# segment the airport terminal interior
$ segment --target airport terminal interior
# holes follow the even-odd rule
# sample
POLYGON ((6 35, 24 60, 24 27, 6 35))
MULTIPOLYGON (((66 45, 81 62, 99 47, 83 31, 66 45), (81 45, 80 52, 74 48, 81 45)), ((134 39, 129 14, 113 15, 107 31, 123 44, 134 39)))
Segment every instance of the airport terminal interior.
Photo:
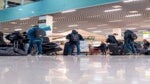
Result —
POLYGON ((0 0, 0 84, 150 84, 150 0, 0 0), (37 37, 35 29, 37 27, 46 34, 38 35, 42 37, 37 37), (75 39, 74 34, 74 30, 78 35, 75 39), (33 29, 34 34, 29 35, 33 29), (74 41, 77 39, 79 41, 74 41))

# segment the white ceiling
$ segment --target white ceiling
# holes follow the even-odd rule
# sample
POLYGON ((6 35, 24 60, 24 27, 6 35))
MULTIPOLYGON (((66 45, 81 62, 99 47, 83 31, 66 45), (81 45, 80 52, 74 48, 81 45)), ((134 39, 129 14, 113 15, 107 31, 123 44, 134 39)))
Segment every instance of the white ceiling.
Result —
MULTIPOLYGON (((97 31, 103 31, 101 32, 97 32, 95 33, 102 34, 109 34, 111 33, 113 28, 122 28, 122 30, 126 30, 126 28, 132 28, 132 29, 136 28, 137 29, 133 31, 137 32, 140 36, 141 33, 138 32, 146 30, 150 31, 150 10, 146 10, 146 8, 150 8, 150 0, 140 0, 142 1, 138 1, 129 3, 124 3, 122 2, 111 4, 99 6, 81 9, 78 9, 77 11, 69 13, 65 13, 63 14, 61 13, 51 14, 54 18, 54 32, 57 33, 67 31, 75 28, 78 29, 82 29, 90 32, 97 31), (119 7, 119 5, 122 10, 113 12, 104 12, 105 10, 114 9, 114 7, 119 7), (130 15, 133 14, 141 14, 141 16, 133 17, 129 17, 126 15, 130 15), (67 27, 69 26, 75 26, 73 27, 67 27)), ((27 20, 18 20, 11 22, 0 23, 0 29, 1 29, 6 32, 9 32, 14 30, 14 28, 23 28, 23 31, 26 31, 30 26, 34 24, 38 21, 38 17, 34 17, 27 20)))

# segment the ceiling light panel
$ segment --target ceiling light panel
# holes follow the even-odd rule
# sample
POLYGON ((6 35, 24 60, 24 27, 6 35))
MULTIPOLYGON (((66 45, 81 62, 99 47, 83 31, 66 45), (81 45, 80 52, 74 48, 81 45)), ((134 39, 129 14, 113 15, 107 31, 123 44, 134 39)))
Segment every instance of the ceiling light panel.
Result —
POLYGON ((74 25, 68 25, 68 27, 77 27, 79 25, 76 24, 72 24, 74 25))
POLYGON ((140 1, 142 0, 123 0, 124 3, 128 3, 140 1))
POLYGON ((115 5, 111 7, 115 8, 121 8, 123 6, 117 5, 115 5))
POLYGON ((145 9, 149 11, 150 11, 150 7, 148 8, 145 9))
POLYGON ((123 20, 111 20, 113 21, 108 21, 111 22, 121 22, 123 20))
POLYGON ((131 14, 129 15, 124 16, 126 17, 135 17, 142 16, 142 14, 131 14))
POLYGON ((138 13, 138 11, 129 11, 129 13, 138 13))
POLYGON ((119 8, 115 9, 110 9, 103 11, 106 12, 112 12, 121 11, 122 9, 123 8, 119 8))
POLYGON ((75 12, 77 10, 69 10, 65 11, 60 12, 62 13, 66 13, 75 12))

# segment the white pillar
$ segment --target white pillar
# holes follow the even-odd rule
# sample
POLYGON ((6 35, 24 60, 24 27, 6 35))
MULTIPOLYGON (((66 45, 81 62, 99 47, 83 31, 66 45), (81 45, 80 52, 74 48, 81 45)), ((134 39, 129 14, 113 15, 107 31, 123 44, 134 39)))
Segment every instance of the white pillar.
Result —
POLYGON ((24 0, 20 0, 21 5, 25 4, 24 3, 24 0))
POLYGON ((4 8, 8 8, 8 0, 4 0, 4 8))
POLYGON ((121 35, 122 31, 121 33, 121 28, 114 28, 113 31, 113 33, 119 34, 116 36, 115 35, 116 39, 121 39, 122 38, 121 35))
POLYGON ((4 0, 0 0, 0 10, 4 8, 4 0))

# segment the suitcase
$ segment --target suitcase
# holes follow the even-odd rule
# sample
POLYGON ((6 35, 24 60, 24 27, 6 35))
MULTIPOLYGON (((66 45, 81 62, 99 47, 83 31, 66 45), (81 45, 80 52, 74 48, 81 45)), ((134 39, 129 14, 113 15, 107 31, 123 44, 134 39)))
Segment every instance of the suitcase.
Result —
POLYGON ((111 44, 109 45, 108 46, 110 53, 110 55, 120 55, 120 52, 121 48, 120 50, 117 44, 111 44))
POLYGON ((19 49, 15 49, 12 47, 0 47, 0 56, 18 56, 27 55, 25 52, 19 49))
POLYGON ((70 44, 69 42, 66 42, 64 48, 63 55, 68 55, 68 51, 70 44))

